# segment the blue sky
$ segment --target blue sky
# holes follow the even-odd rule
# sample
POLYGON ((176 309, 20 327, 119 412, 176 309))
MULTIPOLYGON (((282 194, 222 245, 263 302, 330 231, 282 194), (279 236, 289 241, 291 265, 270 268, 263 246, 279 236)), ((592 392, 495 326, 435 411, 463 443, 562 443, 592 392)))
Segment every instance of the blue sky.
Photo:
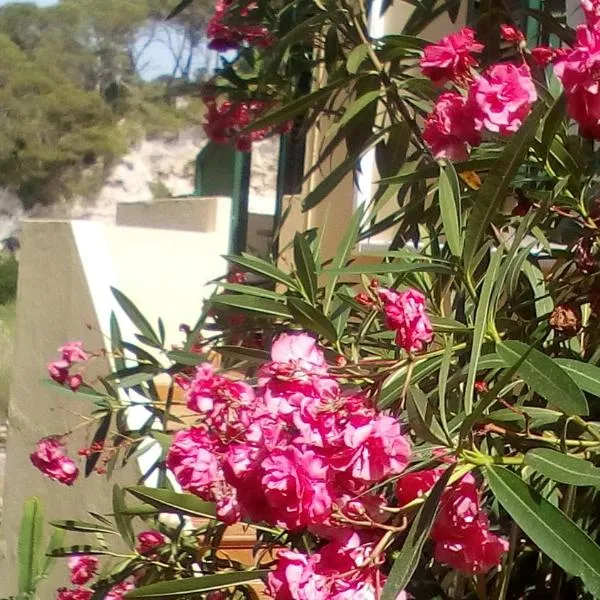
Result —
MULTIPOLYGON (((159 40, 151 44, 145 51, 144 56, 147 66, 142 75, 147 79, 152 79, 160 75, 167 73, 171 74, 174 64, 174 60, 162 41, 159 40)), ((47 6, 57 3, 56 0, 33 0, 37 4, 41 6, 47 6)), ((0 0, 0 6, 6 4, 13 2, 26 2, 31 0, 0 0)), ((101 2, 103 0, 96 0, 101 2)))

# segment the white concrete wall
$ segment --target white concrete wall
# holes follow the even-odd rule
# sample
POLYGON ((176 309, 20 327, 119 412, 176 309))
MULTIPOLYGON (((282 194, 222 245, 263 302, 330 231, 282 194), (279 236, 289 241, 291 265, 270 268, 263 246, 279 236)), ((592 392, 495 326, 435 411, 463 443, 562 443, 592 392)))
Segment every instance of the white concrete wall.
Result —
MULTIPOLYGON (((194 323, 210 290, 205 283, 226 272, 226 262, 220 257, 227 252, 229 240, 229 219, 217 229, 206 233, 109 225, 86 221, 25 221, 23 225, 21 262, 19 278, 14 366, 10 398, 4 506, 0 536, 5 555, 0 564, 0 596, 16 592, 17 560, 17 539, 22 504, 25 498, 36 495, 43 499, 48 518, 59 519, 71 518, 88 520, 87 511, 111 512, 111 483, 96 474, 86 480, 82 477, 71 489, 45 478, 30 465, 29 456, 37 440, 47 435, 64 433, 80 423, 83 416, 89 416, 91 404, 52 392, 44 384, 46 363, 55 357, 58 346, 69 340, 82 339, 87 350, 104 348, 111 310, 117 311, 125 340, 134 341, 133 329, 112 296, 109 286, 115 286, 130 297, 154 326, 160 315, 166 325, 167 345, 183 341, 178 326, 183 322, 194 323)), ((67 568, 59 561, 54 574, 38 596, 44 600, 54 598, 56 586, 67 584, 67 568)), ((68 441, 69 454, 76 458, 77 448, 88 445, 93 428, 87 432, 80 430, 68 441)), ((105 359, 93 359, 86 375, 88 382, 109 369, 105 359)), ((134 482, 137 468, 116 477, 129 485, 134 482)), ((228 198, 219 203, 227 206, 228 198)))

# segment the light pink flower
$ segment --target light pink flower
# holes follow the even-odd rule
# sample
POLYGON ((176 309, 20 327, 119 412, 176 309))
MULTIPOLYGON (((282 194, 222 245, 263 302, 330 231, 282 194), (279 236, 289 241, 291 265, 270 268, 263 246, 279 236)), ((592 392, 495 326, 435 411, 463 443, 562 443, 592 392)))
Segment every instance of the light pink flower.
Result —
POLYGON ((503 135, 509 135, 517 131, 530 112, 533 104, 537 99, 537 93, 529 69, 525 64, 519 67, 510 63, 499 63, 493 65, 475 79, 469 91, 470 102, 475 106, 475 116, 477 128, 484 128, 491 132, 503 135))
POLYGON ((30 455, 30 459, 34 466, 51 479, 67 485, 73 485, 79 474, 79 470, 75 462, 64 453, 64 445, 58 437, 51 436, 39 440, 36 446, 36 450, 30 455))
POLYGON ((471 54, 481 52, 485 46, 475 41, 475 30, 465 27, 458 32, 445 36, 436 44, 431 44, 425 47, 423 56, 420 62, 421 71, 436 84, 443 85, 446 81, 463 82, 470 77, 471 68, 478 64, 476 60, 471 54))
POLYGON ((61 385, 63 385, 68 381, 69 377, 69 373, 70 363, 67 361, 62 359, 60 360, 50 362, 47 366, 47 370, 49 375, 53 380, 61 385))
POLYGON ((161 546, 166 543, 166 539, 164 535, 156 530, 147 530, 139 533, 137 537, 138 543, 136 550, 141 554, 146 554, 155 550, 156 548, 161 546))
POLYGON ((295 447, 289 445, 287 448, 275 449, 261 463, 262 473, 261 484, 272 514, 272 521, 283 527, 292 530, 323 521, 331 512, 332 500, 328 484, 328 468, 324 459, 311 450, 302 451, 295 447))
POLYGON ((326 582, 324 577, 314 572, 315 558, 290 550, 283 550, 278 555, 278 563, 277 568, 269 573, 267 583, 267 590, 272 600, 327 600, 326 582))
POLYGON ((600 81, 597 76, 600 69, 600 28, 593 28, 582 25, 576 29, 576 41, 571 50, 559 57, 554 66, 554 72, 558 79, 562 82, 567 100, 567 113, 580 125, 580 133, 585 137, 596 139, 600 139, 600 81))
POLYGON ((136 587, 135 583, 135 579, 132 577, 130 577, 125 580, 114 586, 110 590, 103 600, 122 600, 127 592, 132 590, 136 587))
POLYGON ((71 390, 71 391, 75 392, 80 388, 83 383, 83 378, 81 374, 75 374, 68 377, 68 385, 71 390))
POLYGON ((206 361, 197 367, 193 378, 186 387, 187 408, 202 414, 207 425, 232 435, 248 426, 248 419, 247 412, 251 408, 255 398, 254 391, 248 384, 242 381, 235 381, 214 373, 214 367, 206 361))
POLYGON ((61 358, 69 363, 82 362, 89 360, 89 356, 83 349, 83 343, 80 341, 72 341, 74 342, 69 342, 60 347, 58 350, 61 354, 61 358))
POLYGON ((59 588, 57 591, 57 600, 91 600, 94 591, 88 589, 82 588, 73 588, 75 589, 59 588))
POLYGON ((433 339, 433 332, 430 321, 425 309, 426 305, 425 295, 415 289, 399 292, 383 288, 378 290, 379 295, 382 301, 386 319, 386 327, 396 331, 396 343, 407 352, 418 352, 433 339))
POLYGON ((331 456, 331 466, 345 477, 357 480, 362 484, 376 482, 393 475, 401 473, 405 468, 411 453, 410 446, 402 433, 400 424, 396 418, 386 415, 368 412, 350 415, 343 437, 343 442, 339 449, 331 456))
POLYGON ((175 435, 167 456, 167 466, 173 472, 178 483, 185 489, 206 500, 213 500, 212 486, 222 481, 224 477, 222 467, 222 458, 218 455, 219 449, 219 441, 203 428, 193 427, 192 428, 180 431, 175 435))
POLYGON ((70 580, 73 585, 83 585, 89 582, 95 574, 99 565, 99 560, 94 556, 79 555, 81 556, 73 556, 68 558, 68 567, 70 570, 70 580))
POLYGON ((436 159, 447 159, 453 161, 467 160, 471 148, 479 145, 481 141, 480 134, 476 129, 474 106, 468 102, 467 98, 455 92, 445 92, 438 97, 432 112, 426 119, 423 131, 423 138, 426 144, 436 159))

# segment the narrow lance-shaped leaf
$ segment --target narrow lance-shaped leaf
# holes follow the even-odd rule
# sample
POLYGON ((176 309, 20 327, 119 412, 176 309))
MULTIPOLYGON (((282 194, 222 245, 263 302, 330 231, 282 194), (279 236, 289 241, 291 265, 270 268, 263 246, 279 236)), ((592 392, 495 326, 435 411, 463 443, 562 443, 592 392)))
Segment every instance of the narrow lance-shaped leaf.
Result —
POLYGON ((234 308, 248 312, 257 313, 276 318, 290 318, 290 313, 284 304, 263 298, 253 296, 231 295, 221 295, 213 298, 212 305, 219 305, 225 307, 234 308))
POLYGON ((134 486, 127 488, 127 491, 144 502, 160 509, 164 512, 169 512, 194 516, 213 518, 215 517, 215 507, 213 503, 204 501, 191 494, 178 493, 163 489, 155 489, 144 486, 134 486))
POLYGON ((110 288, 113 294, 120 306, 132 322, 138 329, 143 336, 159 345, 160 345, 160 341, 156 333, 148 321, 133 302, 122 292, 115 288, 110 288))
POLYGON ((507 366, 512 366, 528 351, 528 355, 517 370, 519 374, 532 389, 555 407, 561 410, 568 415, 587 415, 589 411, 585 397, 579 388, 566 372, 549 357, 538 350, 533 349, 521 342, 511 340, 497 344, 497 353, 504 361, 507 366))
POLYGON ((131 518, 123 513, 123 510, 126 509, 126 505, 124 497, 124 492, 116 483, 113 487, 113 511, 116 525, 122 538, 129 547, 133 549, 135 545, 135 537, 131 523, 131 518))
POLYGON ((584 459, 565 454, 561 452, 547 448, 536 448, 526 453, 524 463, 546 477, 560 483, 577 486, 587 486, 600 487, 600 469, 584 459))
POLYGON ((600 398, 600 367, 586 362, 570 359, 561 358, 553 359, 569 376, 581 389, 595 396, 600 398))
POLYGON ((546 555, 568 573, 581 578, 589 593, 594 597, 600 597, 600 547, 581 529, 561 511, 525 483, 521 478, 505 468, 496 466, 488 466, 485 471, 492 492, 516 523, 546 555))
POLYGON ((460 186, 457 174, 450 162, 447 166, 440 168, 439 193, 438 193, 441 215, 444 228, 442 233, 445 235, 447 243, 453 255, 459 257, 462 252, 461 225, 461 207, 460 186))
POLYGON ((327 339, 335 342, 337 339, 337 332, 334 326, 328 318, 318 309, 311 306, 302 300, 295 298, 288 298, 288 307, 295 321, 307 329, 314 332, 327 339))
POLYGON ((303 234, 297 232, 294 238, 294 259, 297 275, 303 289, 306 298, 313 306, 316 302, 317 296, 317 267, 310 247, 303 234))
POLYGON ((19 570, 18 587, 19 593, 27 594, 35 592, 36 580, 41 573, 44 550, 42 546, 44 521, 42 503, 38 497, 27 498, 24 504, 20 527, 18 545, 19 570))
POLYGON ((465 234, 463 260, 466 268, 471 269, 472 261, 478 249, 485 232, 504 201, 513 178, 521 165, 534 138, 540 121, 545 111, 544 103, 539 103, 534 109, 520 129, 510 140, 506 145, 501 155, 496 161, 484 180, 483 184, 474 200, 474 207, 469 217, 465 234))

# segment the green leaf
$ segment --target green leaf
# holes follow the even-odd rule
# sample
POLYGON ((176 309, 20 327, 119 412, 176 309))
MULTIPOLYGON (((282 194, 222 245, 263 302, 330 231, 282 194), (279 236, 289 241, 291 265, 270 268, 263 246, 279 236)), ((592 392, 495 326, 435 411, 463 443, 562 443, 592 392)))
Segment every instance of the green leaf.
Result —
POLYGON ((441 497, 454 470, 454 466, 450 466, 443 474, 434 486, 417 514, 412 524, 402 548, 394 562, 381 596, 381 600, 395 600, 408 584, 418 565, 424 545, 428 537, 439 508, 441 497))
POLYGON ((406 410, 409 423, 412 428, 420 439, 439 445, 446 445, 447 441, 444 432, 429 403, 426 395, 417 386, 410 386, 408 396, 406 400, 406 410))
POLYGON ((561 511, 545 499, 536 491, 531 488, 519 477, 505 468, 489 465, 486 469, 488 482, 493 493, 516 523, 547 556, 568 573, 581 578, 589 593, 594 597, 600 597, 600 549, 589 536, 561 511))
POLYGON ((519 412, 508 408, 496 410, 490 413, 487 417, 490 421, 495 422, 516 424, 523 429, 528 425, 534 429, 555 423, 564 418, 563 413, 542 408, 536 407, 519 407, 519 412), (527 420, 524 416, 527 415, 527 420))
POLYGON ((343 180, 345 176, 353 170, 357 163, 358 157, 354 155, 350 155, 344 160, 329 172, 329 174, 316 185, 314 189, 309 192, 305 197, 302 204, 302 211, 307 212, 316 206, 337 187, 339 183, 343 180))
POLYGON ((52 526, 64 530, 78 532, 112 534, 118 533, 113 529, 109 527, 90 522, 71 520, 55 520, 48 523, 52 526))
POLYGON ((258 364, 266 362, 270 360, 270 354, 263 350, 255 348, 248 348, 240 346, 214 346, 213 350, 225 356, 258 364))
POLYGON ((178 364, 190 366, 196 366, 202 363, 207 361, 206 355, 201 354, 192 352, 188 352, 181 350, 174 350, 167 352, 167 357, 174 362, 178 364))
POLYGON ((342 129, 351 119, 358 115, 361 111, 370 106, 370 104, 379 99, 381 95, 381 90, 374 90, 365 93, 349 104, 339 121, 335 124, 334 129, 342 129))
POLYGON ((545 111, 544 103, 540 103, 534 109, 520 129, 507 143, 502 153, 486 176, 480 189, 474 199, 474 207, 469 216, 465 236, 463 259, 466 268, 471 269, 473 259, 479 247, 485 232, 505 200, 508 190, 517 171, 521 165, 534 138, 540 121, 545 111))
POLYGON ((41 572, 44 549, 42 547, 44 522, 42 502, 38 497, 32 497, 25 500, 20 526, 18 544, 19 573, 18 582, 18 592, 24 594, 31 594, 35 592, 36 581, 41 572))
POLYGON ((440 167, 439 192, 439 198, 440 210, 444 229, 443 232, 446 238, 450 250, 454 256, 460 257, 462 252, 461 225, 460 221, 461 217, 461 201, 460 186, 457 174, 451 162, 444 167, 440 167))
POLYGON ((160 346, 160 341, 152 326, 135 305, 125 294, 113 287, 110 288, 115 298, 122 309, 143 336, 160 346))
POLYGON ((149 488, 145 486, 135 486, 126 488, 127 491, 144 502, 160 509, 160 511, 202 517, 215 518, 215 508, 213 503, 204 501, 191 494, 176 493, 169 490, 161 489, 149 488))
POLYGON ((65 531, 61 529, 55 529, 51 535, 47 547, 45 558, 40 575, 40 579, 46 578, 50 573, 55 562, 54 557, 50 556, 51 549, 63 545, 65 535, 65 531))
POLYGON ((110 342, 113 355, 114 366, 116 370, 121 370, 125 368, 126 364, 123 355, 122 338, 120 329, 116 315, 114 311, 111 311, 110 322, 110 342))
POLYGON ((502 248, 498 248, 492 254, 489 266, 486 272, 481 291, 477 304, 475 315, 475 320, 468 374, 464 394, 464 410, 467 415, 471 413, 473 408, 473 399, 474 387, 478 369, 478 364, 481 353, 482 347, 488 328, 490 320, 493 316, 490 310, 492 294, 496 283, 496 278, 503 256, 503 252, 502 248))
POLYGON ((431 272, 443 274, 452 274, 455 270, 451 265, 443 264, 434 264, 423 262, 399 262, 391 262, 381 263, 373 265, 363 264, 352 265, 345 268, 329 268, 324 270, 325 274, 339 275, 374 274, 397 273, 426 272, 431 272))
POLYGON ((168 581, 161 582, 138 588, 126 594, 125 599, 130 600, 145 598, 152 599, 187 598, 193 593, 220 589, 264 579, 269 571, 265 570, 256 570, 252 571, 239 571, 168 581))
POLYGON ((110 374, 104 379, 107 381, 118 381, 119 387, 126 389, 126 388, 133 387, 156 377, 161 370, 155 366, 149 365, 139 365, 128 368, 110 374))
POLYGON ((561 483, 577 486, 587 486, 600 487, 600 469, 584 459, 579 458, 547 448, 537 448, 527 452, 524 459, 524 463, 543 475, 548 478, 561 483))
POLYGON ((253 313, 264 314, 273 317, 290 318, 290 313, 284 304, 270 300, 253 296, 231 295, 219 295, 212 298, 212 304, 230 308, 234 308, 253 313))
POLYGON ((581 389, 595 396, 600 397, 600 367, 581 361, 570 359, 558 358, 554 360, 569 376, 581 389))
POLYGON ((542 147, 544 151, 549 151, 553 140, 563 122, 566 110, 566 97, 563 91, 556 99, 547 114, 544 120, 542 135, 542 147))
POLYGON ((114 518, 120 534, 125 543, 132 549, 135 547, 135 535, 131 523, 131 518, 121 512, 127 508, 123 491, 118 484, 114 484, 113 489, 113 508, 114 518))
POLYGON ((224 282, 219 285, 225 290, 248 295, 253 295, 277 301, 281 301, 283 298, 282 294, 254 285, 247 285, 230 283, 224 282))
MULTIPOLYGON (((343 268, 350 257, 352 249, 355 247, 364 211, 364 205, 361 205, 354 214, 347 229, 334 257, 331 264, 333 270, 343 268)), ((325 294, 323 302, 323 310, 326 315, 329 315, 332 299, 339 276, 333 275, 328 280, 325 289, 325 294)))
POLYGON ((285 285, 292 290, 298 290, 297 286, 293 279, 287 274, 268 262, 264 260, 246 255, 240 256, 233 256, 230 255, 223 257, 228 261, 239 265, 248 270, 263 276, 270 280, 279 282, 285 285))
POLYGON ((288 298, 288 307, 294 320, 305 328, 316 333, 332 342, 337 341, 337 331, 329 319, 319 310, 311 306, 302 300, 295 298, 288 298))
POLYGON ((54 547, 50 548, 49 555, 52 557, 64 557, 86 555, 109 555, 112 553, 105 548, 88 544, 75 544, 77 545, 54 547))
POLYGON ((520 357, 530 350, 528 355, 518 368, 517 372, 530 387, 552 405, 568 415, 588 415, 589 411, 586 399, 582 392, 568 374, 549 357, 538 350, 529 348, 526 344, 516 341, 506 341, 497 345, 497 353, 509 367, 516 363, 520 357))
POLYGON ((294 258, 297 274, 307 299, 313 305, 316 303, 317 295, 317 267, 311 249, 302 233, 296 232, 294 239, 294 258))
POLYGON ((355 46, 349 54, 346 63, 346 69, 349 73, 354 74, 358 72, 362 63, 368 55, 369 45, 364 43, 357 46, 355 46))
MULTIPOLYGON (((112 412, 107 412, 101 419, 95 432, 92 441, 91 446, 97 443, 104 446, 112 420, 112 412)), ((100 452, 94 452, 87 457, 85 465, 85 476, 88 477, 93 472, 101 454, 100 452)))

